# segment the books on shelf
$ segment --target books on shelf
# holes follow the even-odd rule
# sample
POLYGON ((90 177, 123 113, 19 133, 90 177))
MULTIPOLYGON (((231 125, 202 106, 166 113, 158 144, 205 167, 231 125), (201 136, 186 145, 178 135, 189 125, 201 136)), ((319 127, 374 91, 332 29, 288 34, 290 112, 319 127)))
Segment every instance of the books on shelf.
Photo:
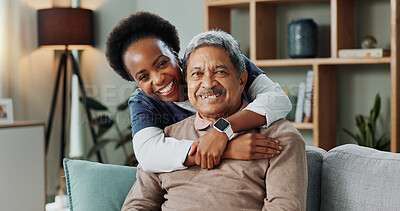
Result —
POLYGON ((303 80, 299 85, 299 89, 298 93, 296 109, 295 116, 295 122, 299 123, 302 122, 303 118, 304 111, 305 89, 305 83, 303 80))
POLYGON ((314 75, 313 70, 307 71, 307 76, 306 81, 301 81, 298 87, 298 91, 291 92, 291 89, 286 88, 284 91, 288 96, 292 104, 292 109, 286 117, 287 120, 296 122, 297 123, 312 123, 312 107, 313 91, 314 87, 313 85, 314 79, 314 75))
POLYGON ((340 49, 338 52, 339 59, 340 58, 377 58, 390 56, 390 50, 388 50, 380 48, 374 48, 370 49, 340 49))
POLYGON ((311 99, 312 100, 313 82, 313 71, 311 70, 307 72, 307 76, 305 85, 305 89, 304 108, 304 122, 311 122, 311 117, 312 103, 311 99))

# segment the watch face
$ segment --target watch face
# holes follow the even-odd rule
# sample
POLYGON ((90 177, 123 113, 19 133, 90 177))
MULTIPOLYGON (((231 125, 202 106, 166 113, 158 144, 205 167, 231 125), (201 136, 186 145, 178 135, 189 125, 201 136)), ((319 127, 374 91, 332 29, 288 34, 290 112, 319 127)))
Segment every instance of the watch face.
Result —
POLYGON ((223 131, 229 126, 229 122, 223 119, 220 119, 216 121, 214 125, 214 126, 223 131))

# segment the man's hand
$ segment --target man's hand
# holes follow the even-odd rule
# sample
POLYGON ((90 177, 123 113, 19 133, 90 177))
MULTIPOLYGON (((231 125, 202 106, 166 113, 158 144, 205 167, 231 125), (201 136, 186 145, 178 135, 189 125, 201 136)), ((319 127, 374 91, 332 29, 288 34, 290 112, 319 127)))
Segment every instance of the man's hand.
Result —
POLYGON ((239 160, 265 159, 271 158, 280 153, 283 148, 279 146, 279 142, 270 137, 266 137, 265 135, 260 134, 246 133, 248 134, 241 135, 230 141, 227 146, 224 154, 222 158, 227 158, 239 160))
POLYGON ((210 132, 202 136, 194 143, 192 145, 188 154, 188 157, 192 155, 197 151, 195 158, 196 165, 200 166, 204 169, 211 169, 220 163, 220 160, 225 150, 228 140, 226 134, 219 132, 213 128, 210 132))

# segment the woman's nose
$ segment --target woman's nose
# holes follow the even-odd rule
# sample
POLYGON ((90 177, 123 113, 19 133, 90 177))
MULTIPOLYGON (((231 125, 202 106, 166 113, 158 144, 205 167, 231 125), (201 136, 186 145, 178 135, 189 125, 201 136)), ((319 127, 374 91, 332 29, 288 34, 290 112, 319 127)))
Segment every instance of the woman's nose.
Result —
POLYGON ((164 74, 163 74, 159 72, 155 72, 153 76, 153 84, 158 85, 163 84, 164 78, 164 74))

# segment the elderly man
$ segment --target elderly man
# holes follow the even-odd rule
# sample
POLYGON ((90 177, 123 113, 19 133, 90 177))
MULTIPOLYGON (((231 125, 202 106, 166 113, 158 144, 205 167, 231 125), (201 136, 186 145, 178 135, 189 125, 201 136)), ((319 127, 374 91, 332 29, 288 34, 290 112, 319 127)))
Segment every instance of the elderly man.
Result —
MULTIPOLYGON (((183 170, 158 174, 145 172, 138 166, 137 179, 126 199, 122 210, 135 210, 139 209, 150 210, 289 210, 305 210, 307 182, 307 172, 304 141, 298 131, 287 120, 278 120, 267 129, 258 128, 248 132, 261 133, 279 140, 284 148, 279 156, 269 159, 252 160, 248 161, 228 159, 222 160, 219 166, 212 170, 201 169, 198 165, 183 170)), ((180 139, 195 140, 213 127, 226 133, 228 137, 232 135, 229 123, 223 119, 245 107, 246 103, 241 94, 247 81, 247 73, 244 69, 244 63, 237 42, 229 34, 219 31, 209 31, 198 35, 191 41, 185 53, 185 65, 189 100, 199 113, 173 125, 165 128, 165 135, 180 139)), ((241 145, 234 140, 228 143, 224 156, 228 157, 241 145)), ((194 163, 195 157, 188 156, 186 163, 194 163)))

